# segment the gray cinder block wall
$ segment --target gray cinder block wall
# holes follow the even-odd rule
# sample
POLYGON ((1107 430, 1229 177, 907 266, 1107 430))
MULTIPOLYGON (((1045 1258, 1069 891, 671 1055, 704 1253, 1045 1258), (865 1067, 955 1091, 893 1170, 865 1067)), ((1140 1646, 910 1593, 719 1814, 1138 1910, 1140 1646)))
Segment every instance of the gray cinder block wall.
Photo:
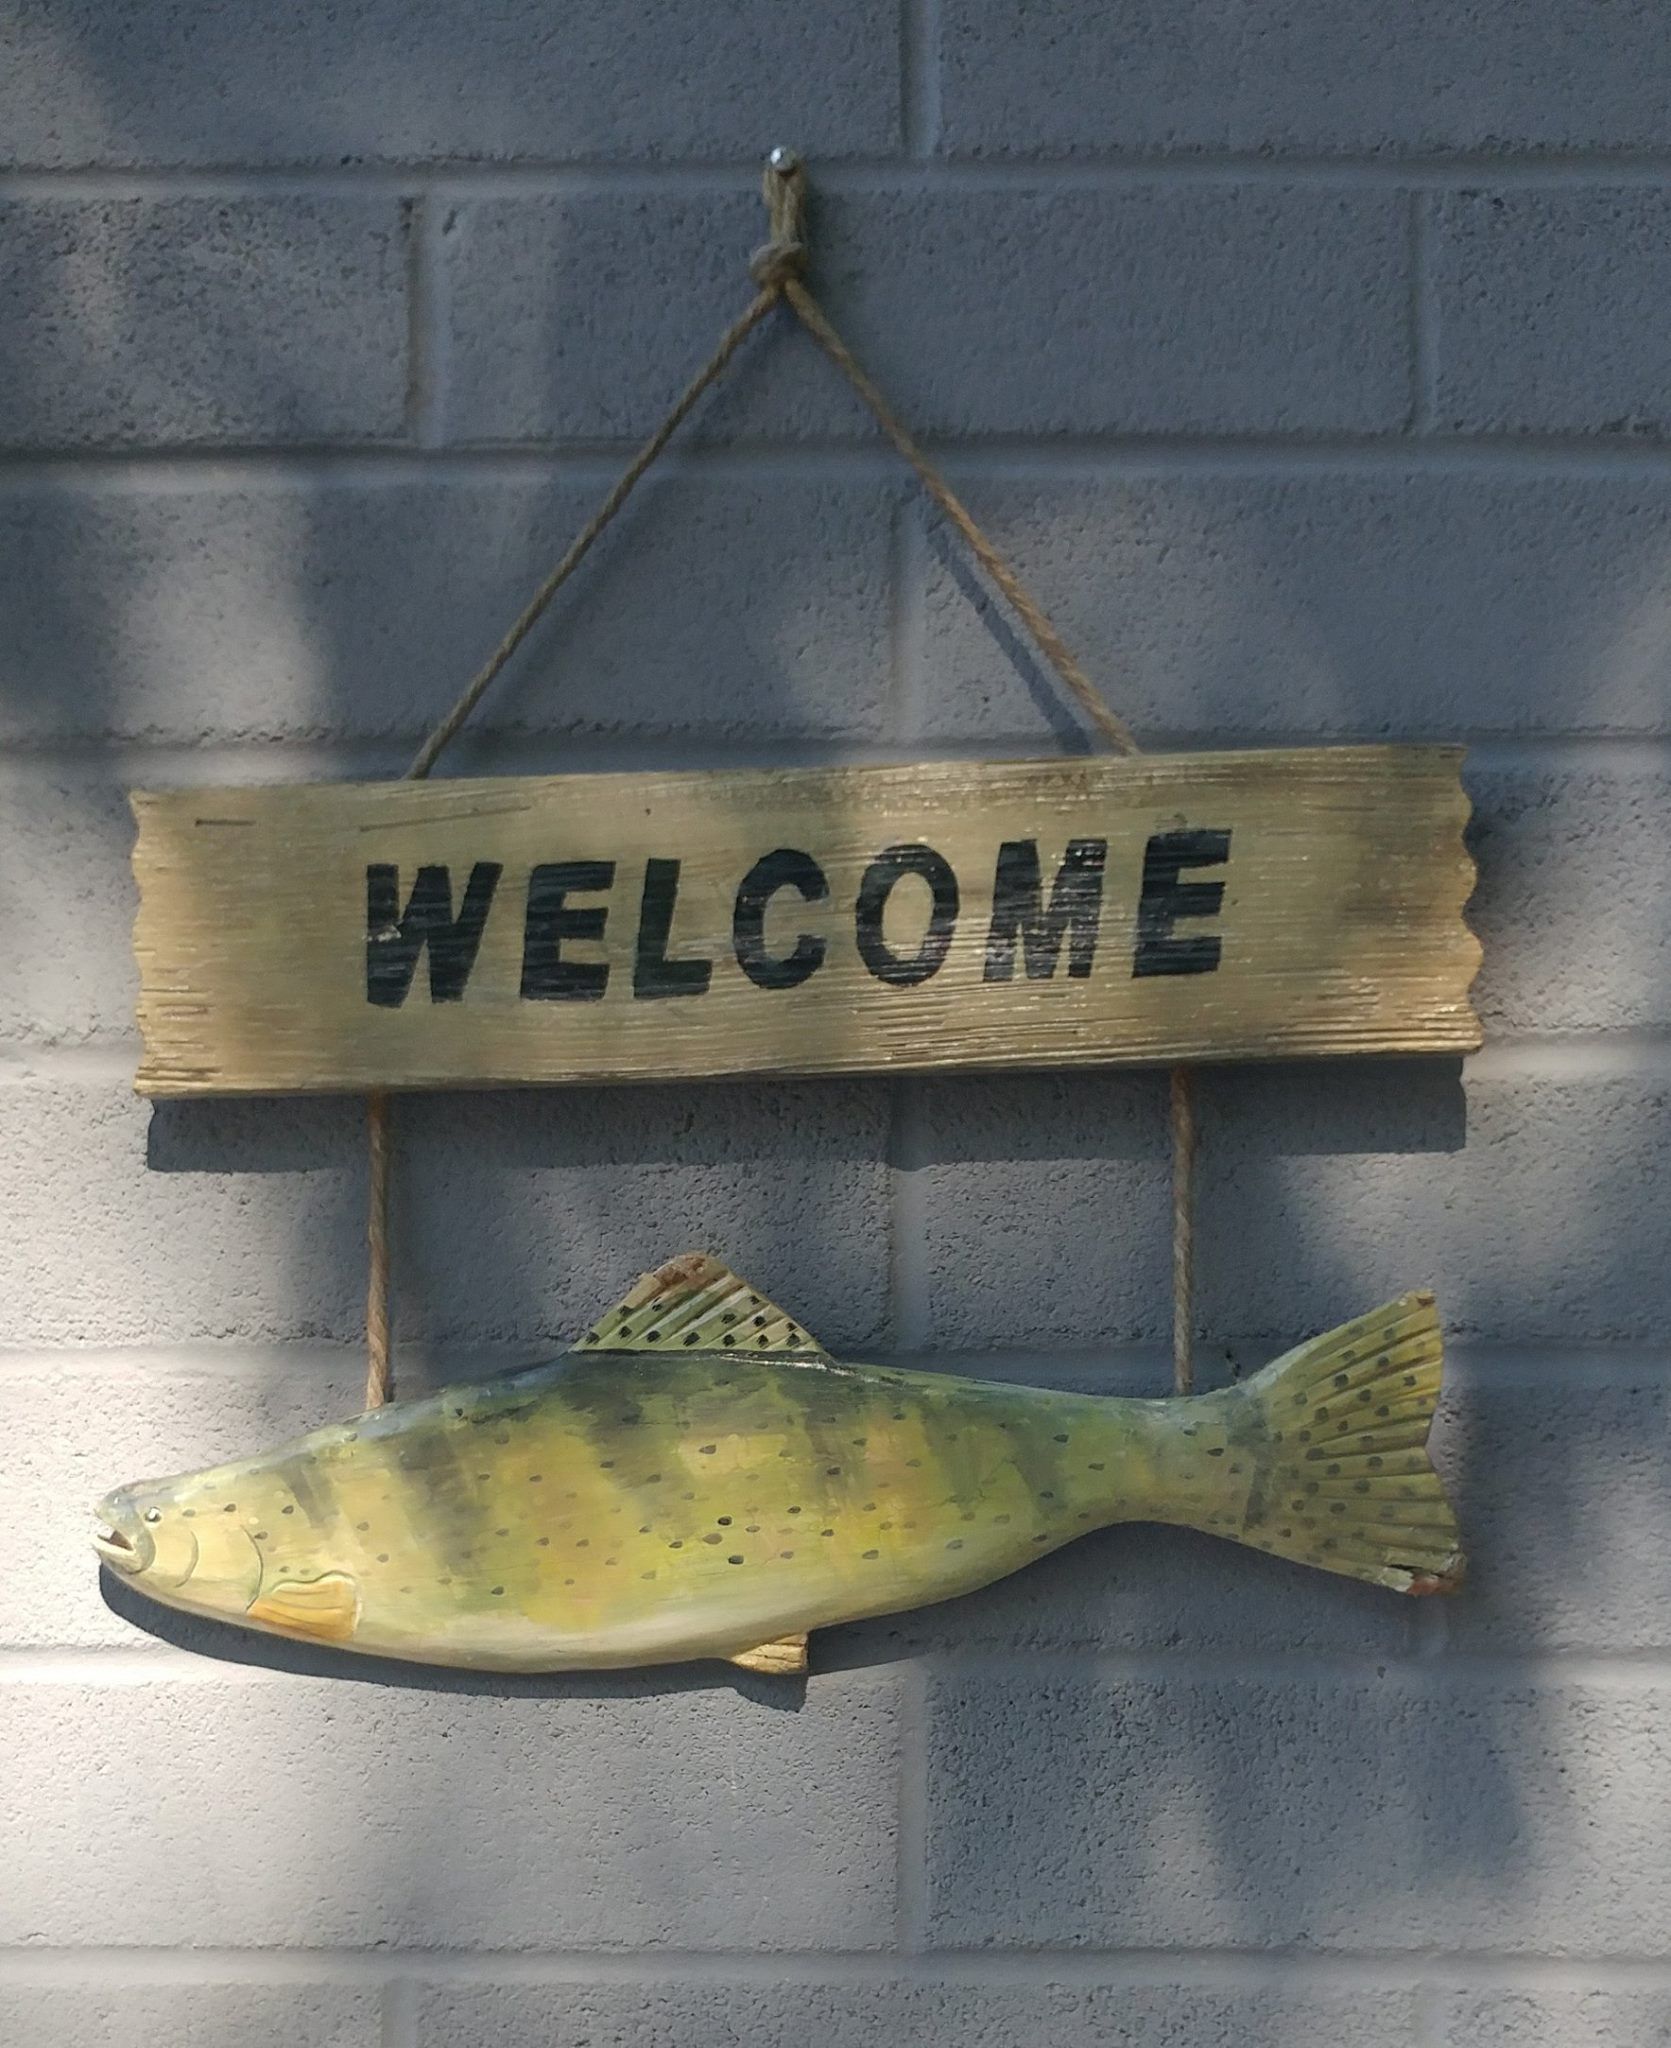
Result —
MULTIPOLYGON (((1657 6, 901 0, 296 5, 47 2, 0 15, 0 1331, 6 1448, 0 1638, 0 2037, 9 2047, 712 2048, 738 2040, 951 2048, 1139 2042, 1177 2048, 1635 2048, 1671 2039, 1671 1490, 1666 1451, 1671 959, 1671 19, 1657 6), (1410 1284, 1437 1285, 1454 1340, 1441 1440, 1478 1561, 1464 1598, 1414 1606, 1182 1535, 1112 1532, 981 1598, 822 1639, 806 1694, 708 1672, 541 1683, 393 1682, 204 1632, 148 1636, 99 1596, 84 1516, 108 1482, 234 1452, 352 1406, 361 1373, 363 1125, 348 1101, 150 1109, 133 1099, 129 786, 394 772, 745 293, 759 152, 786 139, 815 161, 817 278, 832 307, 1148 744, 1398 736, 1469 742, 1489 1046, 1477 1060, 1219 1072, 1205 1084, 1201 1260, 1204 1370, 1217 1377, 1410 1284)), ((1135 1390, 1165 1385, 1163 1079, 1123 1076, 435 1098, 400 1108, 398 1226, 403 1386, 549 1353, 644 1265, 695 1242, 720 1247, 838 1347, 1135 1390)), ((1049 749, 1074 726, 823 363, 783 331, 767 335, 494 696, 455 765, 494 770, 1049 749)))

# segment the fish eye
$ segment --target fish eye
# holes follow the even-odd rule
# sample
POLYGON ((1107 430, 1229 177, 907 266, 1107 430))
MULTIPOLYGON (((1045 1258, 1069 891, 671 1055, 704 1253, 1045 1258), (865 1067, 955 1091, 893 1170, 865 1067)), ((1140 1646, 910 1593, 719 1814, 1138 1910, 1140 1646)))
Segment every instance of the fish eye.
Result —
POLYGON ((148 1523, 155 1524, 160 1522, 162 1518, 162 1511, 154 1507, 145 1511, 144 1520, 148 1523))

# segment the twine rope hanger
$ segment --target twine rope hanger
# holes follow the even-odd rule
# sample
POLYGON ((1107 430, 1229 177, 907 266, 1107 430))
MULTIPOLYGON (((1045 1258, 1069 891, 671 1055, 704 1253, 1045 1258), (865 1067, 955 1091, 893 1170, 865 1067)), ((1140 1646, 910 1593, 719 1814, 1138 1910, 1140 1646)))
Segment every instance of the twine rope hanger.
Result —
MULTIPOLYGON (((748 337, 781 304, 787 306, 847 381, 1024 626, 1035 646, 1111 751, 1134 757, 1141 751, 1131 730, 1111 708, 1044 613, 867 375, 806 284, 805 171, 794 151, 774 149, 762 177, 770 234, 748 263, 756 293, 632 460, 447 713, 422 743, 404 779, 424 780, 486 693, 708 390, 720 379, 748 337)), ((1179 1064, 1170 1073, 1172 1343, 1174 1388, 1183 1395, 1193 1389, 1194 1178, 1198 1139, 1193 1070, 1179 1064)), ((381 1407, 392 1395, 390 1222, 391 1104, 386 1090, 368 1097, 369 1179, 366 1407, 381 1407)))

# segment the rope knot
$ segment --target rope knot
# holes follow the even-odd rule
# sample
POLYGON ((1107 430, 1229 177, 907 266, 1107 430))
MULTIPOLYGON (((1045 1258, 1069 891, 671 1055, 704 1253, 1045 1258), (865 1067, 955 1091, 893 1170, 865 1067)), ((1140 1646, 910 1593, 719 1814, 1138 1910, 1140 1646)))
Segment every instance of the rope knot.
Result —
POLYGON ((763 290, 781 290, 785 284, 804 275, 808 256, 807 244, 798 239, 774 239, 755 249, 749 260, 749 274, 754 283, 763 290))
POLYGON ((769 219, 769 239, 750 257, 749 270, 752 281, 763 291, 781 292, 785 285, 804 276, 809 251, 805 234, 805 170, 792 150, 774 149, 764 168, 762 188, 769 219))

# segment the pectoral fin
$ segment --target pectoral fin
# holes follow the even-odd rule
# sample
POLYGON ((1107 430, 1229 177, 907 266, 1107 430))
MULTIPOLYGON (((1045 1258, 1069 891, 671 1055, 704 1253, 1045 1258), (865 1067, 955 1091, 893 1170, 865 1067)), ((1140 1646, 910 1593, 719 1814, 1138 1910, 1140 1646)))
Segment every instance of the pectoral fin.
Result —
POLYGON ((615 1307, 603 1315, 581 1341, 581 1349, 641 1352, 689 1349, 732 1350, 744 1355, 828 1355, 814 1337, 712 1255, 692 1251, 641 1277, 615 1307))
POLYGON ((806 1673, 808 1636, 805 1632, 768 1641, 733 1655, 727 1661, 746 1670, 773 1675, 798 1675, 806 1673))
POLYGON ((358 1618, 358 1599, 354 1581, 342 1573, 330 1573, 311 1581, 282 1580, 254 1601, 247 1610, 249 1620, 286 1633, 320 1641, 341 1642, 351 1638, 358 1618))

